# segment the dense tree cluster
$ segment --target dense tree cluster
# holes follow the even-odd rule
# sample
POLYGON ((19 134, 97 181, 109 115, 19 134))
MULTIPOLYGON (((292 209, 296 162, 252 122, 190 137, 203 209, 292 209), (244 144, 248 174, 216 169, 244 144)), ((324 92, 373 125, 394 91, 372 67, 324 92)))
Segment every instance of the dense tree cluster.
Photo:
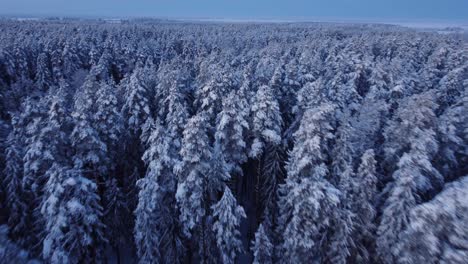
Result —
POLYGON ((231 24, 136 21, 114 24, 97 21, 47 21, 25 22, 2 20, 0 24, 0 195, 0 255, 26 263, 29 257, 49 263, 98 263, 111 260, 122 262, 160 263, 466 263, 468 256, 468 181, 468 45, 461 35, 420 32, 395 26, 376 25, 304 24, 231 24))

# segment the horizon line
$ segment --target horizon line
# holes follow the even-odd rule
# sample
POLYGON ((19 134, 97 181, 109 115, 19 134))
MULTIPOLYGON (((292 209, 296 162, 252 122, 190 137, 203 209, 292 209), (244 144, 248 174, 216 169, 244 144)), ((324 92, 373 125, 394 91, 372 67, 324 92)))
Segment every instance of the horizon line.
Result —
POLYGON ((13 19, 49 19, 53 18, 66 19, 86 19, 84 20, 112 19, 131 20, 146 19, 193 22, 246 23, 250 22, 255 23, 330 23, 350 23, 385 24, 405 26, 417 26, 460 27, 468 30, 468 20, 462 19, 428 18, 375 18, 365 17, 361 18, 343 17, 298 17, 259 17, 255 18, 243 17, 190 16, 138 16, 134 15, 118 16, 94 15, 66 15, 44 14, 4 14, 0 13, 0 18, 13 19))

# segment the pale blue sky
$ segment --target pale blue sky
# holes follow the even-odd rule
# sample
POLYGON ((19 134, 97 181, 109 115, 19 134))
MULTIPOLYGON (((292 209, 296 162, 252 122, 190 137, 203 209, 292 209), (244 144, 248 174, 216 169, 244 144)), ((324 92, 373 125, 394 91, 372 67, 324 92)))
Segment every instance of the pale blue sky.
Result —
POLYGON ((318 18, 349 19, 384 19, 429 20, 459 20, 464 21, 468 20, 468 0, 281 0, 149 0, 0 0, 0 15, 50 15, 73 16, 124 17, 155 17, 178 18, 219 18, 242 19, 299 19, 304 20, 318 18))

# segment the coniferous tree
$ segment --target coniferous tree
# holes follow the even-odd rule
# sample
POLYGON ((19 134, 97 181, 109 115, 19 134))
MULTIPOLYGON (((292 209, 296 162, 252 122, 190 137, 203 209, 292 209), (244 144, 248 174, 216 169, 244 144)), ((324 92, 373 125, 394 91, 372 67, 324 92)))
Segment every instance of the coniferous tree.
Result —
POLYGON ((144 178, 139 180, 137 184, 140 190, 138 206, 135 212, 136 217, 135 230, 135 237, 140 263, 147 263, 157 260, 163 262, 168 262, 177 263, 183 259, 183 248, 176 211, 174 195, 176 184, 176 176, 173 171, 174 161, 170 156, 169 149, 170 151, 171 140, 161 123, 156 123, 147 143, 148 148, 143 156, 144 162, 148 165, 147 172, 144 178))
POLYGON ((418 198, 415 194, 416 185, 415 176, 422 173, 413 164, 415 158, 405 153, 400 160, 398 164, 398 170, 393 174, 396 181, 388 199, 387 199, 379 227, 377 231, 378 236, 377 241, 377 247, 380 260, 385 263, 394 263, 398 256, 397 248, 396 246, 401 238, 401 235, 408 226, 410 210, 416 206, 418 198))
POLYGON ((463 102, 466 98, 466 96, 460 98, 458 102, 445 110, 441 116, 440 115, 437 121, 437 132, 440 143, 439 153, 440 161, 437 162, 441 171, 446 179, 450 180, 458 176, 455 172, 463 171, 463 163, 465 163, 467 155, 466 148, 466 143, 468 138, 463 135, 465 133, 463 124, 466 122, 466 118, 463 114, 467 107, 463 102))
MULTIPOLYGON (((98 103, 97 110, 93 117, 93 123, 102 140, 106 145, 112 162, 115 163, 116 159, 119 141, 121 137, 123 129, 123 122, 121 114, 118 109, 118 100, 115 94, 116 90, 115 85, 103 82, 102 81, 96 94, 98 103)), ((113 165, 109 163, 109 169, 112 170, 113 165)))
POLYGON ((221 258, 223 263, 234 263, 237 255, 243 252, 242 242, 240 236, 239 228, 242 218, 246 218, 243 208, 237 204, 236 200, 227 186, 226 186, 222 197, 217 203, 212 206, 214 222, 212 229, 215 234, 216 239, 216 243, 220 252, 221 258))
POLYGON ((25 109, 20 116, 19 125, 27 127, 21 133, 24 146, 22 188, 22 194, 27 204, 25 212, 25 222, 28 230, 34 230, 21 245, 32 252, 38 253, 43 237, 43 228, 44 220, 40 214, 39 210, 43 197, 42 198, 45 183, 47 180, 46 170, 51 166, 51 162, 54 157, 48 150, 47 140, 49 140, 47 133, 43 133, 43 130, 47 131, 45 124, 47 120, 47 115, 46 98, 39 100, 30 98, 24 102, 25 109))
POLYGON ((256 240, 252 241, 252 245, 251 249, 253 253, 254 258, 253 263, 256 264, 270 264, 274 262, 272 262, 273 250, 273 245, 268 237, 268 235, 263 226, 261 223, 255 235, 255 239, 256 240))
POLYGON ((86 262, 91 263, 96 262, 103 257, 99 250, 100 244, 105 241, 103 232, 104 226, 101 221, 102 211, 96 185, 93 181, 85 177, 80 170, 62 166, 59 164, 55 163, 48 171, 49 177, 46 185, 47 197, 42 207, 41 212, 47 220, 46 229, 46 236, 44 240, 42 253, 45 259, 53 263, 77 263, 86 262))
MULTIPOLYGON (((251 130, 254 138, 249 153, 249 157, 255 157, 259 159, 259 173, 257 181, 257 187, 260 204, 257 215, 264 219, 270 226, 268 227, 272 230, 276 228, 278 215, 277 200, 277 192, 280 184, 282 183, 284 175, 283 168, 283 148, 281 144, 282 128, 283 124, 278 102, 271 87, 263 84, 257 91, 253 100, 251 111, 251 130)), ((272 239, 276 240, 278 238, 274 237, 272 239)))
POLYGON ((150 21, 50 21, 19 21, 0 19, 0 223, 9 225, 0 229, 0 259, 20 263, 36 258, 49 263, 133 261, 148 262, 210 263, 229 262, 306 262, 329 263, 394 262, 464 263, 466 258, 465 177, 468 171, 467 84, 466 41, 449 28, 450 35, 415 31, 387 25, 297 24, 229 24, 154 23, 150 21), (232 191, 229 205, 222 209, 219 202, 228 195, 226 190, 232 191), (233 213, 241 206, 245 209, 247 219, 233 213))
POLYGON ((340 201, 340 193, 333 185, 328 182, 328 170, 325 164, 328 147, 328 141, 334 136, 331 132, 332 128, 329 122, 334 108, 328 104, 324 104, 318 107, 309 109, 305 112, 299 129, 295 134, 296 143, 290 154, 287 166, 288 177, 285 184, 281 186, 280 211, 280 231, 283 235, 282 250, 282 259, 287 262, 321 261, 324 257, 323 253, 327 247, 326 238, 330 236, 331 227, 335 219, 333 215, 338 209, 340 201))
POLYGON ((49 64, 47 56, 45 53, 41 53, 37 58, 37 64, 36 69, 37 67, 35 78, 35 84, 40 90, 41 91, 47 91, 47 90, 52 84, 53 79, 52 78, 49 66, 49 64))
POLYGON ((191 247, 189 251, 194 248, 198 251, 198 256, 201 262, 211 263, 216 261, 217 255, 210 246, 211 221, 209 217, 210 199, 210 194, 215 185, 211 184, 214 180, 217 183, 218 179, 209 178, 208 174, 212 152, 209 142, 206 123, 208 119, 203 112, 190 118, 184 130, 181 150, 182 162, 175 168, 178 175, 178 185, 176 194, 176 198, 180 213, 179 217, 183 233, 190 241, 191 247))
POLYGON ((5 201, 8 212, 8 219, 7 219, 9 228, 10 236, 23 245, 25 244, 24 239, 25 239, 27 227, 27 214, 28 206, 27 201, 24 200, 23 191, 24 193, 22 182, 23 173, 22 158, 22 149, 20 143, 17 138, 18 135, 13 131, 8 135, 7 142, 8 146, 6 149, 6 163, 4 171, 3 186, 4 184, 6 197, 5 201))
POLYGON ((263 85, 257 91, 251 111, 252 111, 252 133, 255 137, 249 155, 253 157, 256 157, 263 152, 268 145, 276 146, 280 144, 281 138, 281 133, 282 121, 279 109, 279 106, 275 98, 272 90, 269 86, 263 85))
POLYGON ((148 99, 149 92, 142 79, 142 68, 136 68, 130 77, 128 84, 125 88, 125 101, 122 110, 122 114, 125 121, 129 130, 130 130, 139 137, 138 133, 145 122, 150 115, 150 109, 148 99))
POLYGON ((396 163, 395 159, 402 156, 403 153, 409 149, 413 155, 418 155, 418 166, 422 168, 427 172, 415 175, 416 185, 418 193, 426 194, 437 188, 443 183, 443 179, 439 172, 433 166, 431 160, 438 150, 438 145, 435 131, 436 119, 434 111, 437 107, 433 98, 433 93, 430 91, 425 93, 411 96, 400 105, 393 120, 387 128, 384 134, 386 140, 384 149, 386 161, 391 164, 396 163))
POLYGON ((468 256, 467 238, 466 234, 467 224, 466 218, 468 209, 464 200, 467 196, 467 190, 468 178, 463 176, 460 180, 451 183, 446 186, 443 191, 439 194, 431 201, 417 206, 412 210, 409 218, 410 222, 408 228, 401 237, 401 239, 396 246, 398 254, 398 262, 403 263, 433 262, 448 263, 463 263, 468 256))
POLYGON ((218 114, 217 121, 217 126, 215 136, 216 139, 219 143, 231 170, 236 173, 241 174, 242 172, 240 165, 247 160, 246 149, 247 148, 245 140, 244 140, 246 132, 249 128, 247 120, 248 112, 240 107, 241 105, 240 101, 246 98, 239 98, 235 92, 231 92, 231 94, 227 96, 223 102, 223 110, 218 114))
POLYGON ((104 234, 106 239, 109 243, 116 253, 118 261, 121 261, 121 249, 128 245, 132 239, 128 239, 132 236, 131 230, 129 230, 127 218, 131 213, 128 204, 124 191, 116 178, 110 178, 106 180, 104 194, 102 195, 103 213, 103 223, 106 227, 104 230, 104 234))
POLYGON ((7 225, 0 225, 0 257, 1 259, 10 263, 38 263, 30 258, 29 252, 24 250, 8 238, 9 231, 7 225))
POLYGON ((355 215, 353 235, 355 243, 356 249, 352 256, 357 262, 366 262, 370 261, 371 257, 374 253, 373 248, 375 241, 375 235, 376 227, 374 222, 377 212, 374 203, 377 193, 377 184, 378 182, 375 155, 373 150, 369 149, 362 155, 360 164, 355 176, 355 180, 353 184, 351 200, 351 209, 355 215))
POLYGON ((72 115, 75 124, 70 136, 71 143, 74 150, 73 162, 76 169, 80 170, 91 179, 98 180, 107 170, 106 166, 107 154, 107 147, 101 140, 96 130, 91 125, 91 120, 88 114, 76 111, 72 113, 72 115))
POLYGON ((200 110, 205 111, 208 118, 208 124, 213 125, 216 120, 216 114, 222 111, 222 101, 223 96, 227 94, 232 90, 233 90, 234 84, 232 76, 228 71, 219 65, 213 69, 213 72, 210 72, 211 78, 205 83, 197 90, 196 98, 196 102, 199 106, 200 110))

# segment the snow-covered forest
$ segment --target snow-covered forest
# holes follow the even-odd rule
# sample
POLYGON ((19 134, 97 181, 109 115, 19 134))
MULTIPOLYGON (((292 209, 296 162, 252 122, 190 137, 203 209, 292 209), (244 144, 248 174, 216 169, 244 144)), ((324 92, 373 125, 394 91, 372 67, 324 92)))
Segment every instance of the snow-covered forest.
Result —
POLYGON ((463 35, 424 32, 388 25, 298 23, 286 24, 238 23, 193 23, 138 20, 119 23, 96 21, 26 21, 0 20, 0 263, 26 263, 30 260, 46 263, 435 263, 468 263, 468 45, 463 35))

